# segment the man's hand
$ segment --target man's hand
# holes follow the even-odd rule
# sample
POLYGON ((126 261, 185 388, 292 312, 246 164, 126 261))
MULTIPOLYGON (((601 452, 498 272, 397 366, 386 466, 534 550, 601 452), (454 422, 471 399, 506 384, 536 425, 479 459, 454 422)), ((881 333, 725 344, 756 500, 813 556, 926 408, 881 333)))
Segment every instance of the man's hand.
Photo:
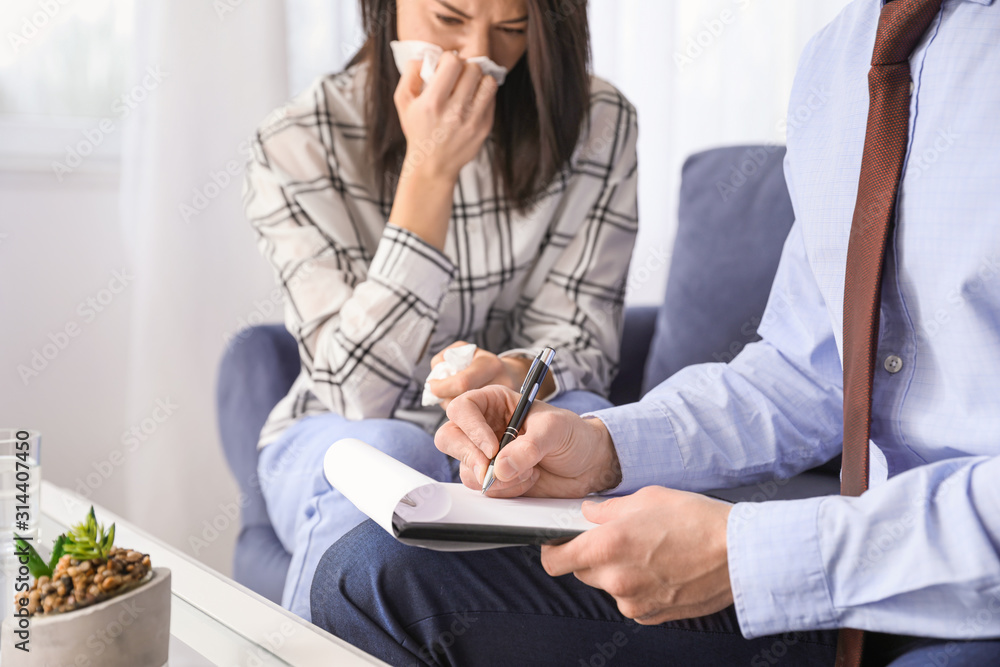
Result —
MULTIPOLYGON (((521 435, 505 447, 498 457, 494 471, 496 481, 487 493, 499 497, 527 496, 576 498, 617 486, 622 478, 611 436, 598 419, 585 420, 573 413, 536 400, 522 427, 521 435)), ((498 452, 499 442, 518 401, 519 393, 505 387, 494 385, 465 393, 453 400, 446 411, 450 421, 440 427, 434 439, 437 448, 461 462, 461 479, 466 486, 480 491, 489 460, 498 452)))
POLYGON ((725 608, 734 602, 729 575, 726 538, 727 522, 732 505, 699 495, 660 487, 646 487, 632 495, 583 505, 584 518, 600 525, 562 545, 542 547, 542 563, 547 573, 556 576, 572 573, 586 584, 604 590, 614 597, 622 614, 642 624, 651 625, 679 619, 703 616, 725 608))

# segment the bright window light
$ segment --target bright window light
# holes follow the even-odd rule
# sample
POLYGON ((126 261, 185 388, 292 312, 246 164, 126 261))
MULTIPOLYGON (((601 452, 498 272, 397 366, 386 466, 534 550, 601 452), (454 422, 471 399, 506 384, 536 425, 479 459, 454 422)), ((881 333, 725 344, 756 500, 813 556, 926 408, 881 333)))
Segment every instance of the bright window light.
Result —
POLYGON ((0 17, 0 116, 13 117, 38 116, 103 117, 108 115, 114 101, 125 87, 129 67, 133 19, 132 0, 3 0, 0 17))

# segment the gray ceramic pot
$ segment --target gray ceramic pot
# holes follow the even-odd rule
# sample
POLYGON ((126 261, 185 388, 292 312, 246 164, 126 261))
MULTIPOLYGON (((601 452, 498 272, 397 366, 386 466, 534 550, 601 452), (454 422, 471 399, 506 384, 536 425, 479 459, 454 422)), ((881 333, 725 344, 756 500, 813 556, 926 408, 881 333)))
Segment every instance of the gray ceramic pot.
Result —
POLYGON ((27 653, 15 645, 23 640, 15 632, 20 630, 17 617, 9 617, 3 622, 0 640, 3 667, 159 667, 167 663, 170 632, 171 574, 168 568, 154 568, 152 578, 137 588, 101 603, 68 613, 33 617, 29 619, 27 653))

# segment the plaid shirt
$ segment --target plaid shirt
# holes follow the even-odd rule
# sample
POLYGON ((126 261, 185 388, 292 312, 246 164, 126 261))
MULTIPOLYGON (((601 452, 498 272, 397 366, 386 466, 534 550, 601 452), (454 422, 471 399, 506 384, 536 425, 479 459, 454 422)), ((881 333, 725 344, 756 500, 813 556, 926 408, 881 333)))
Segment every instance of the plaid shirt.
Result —
POLYGON ((636 111, 612 85, 593 77, 589 118, 572 159, 525 215, 513 211, 494 189, 489 140, 474 160, 460 171, 444 253, 388 221, 392 198, 381 198, 366 146, 364 110, 367 65, 360 65, 322 79, 270 117, 258 131, 244 189, 244 209, 257 235, 260 251, 272 264, 284 293, 286 327, 298 341, 302 370, 287 396, 274 408, 260 436, 264 446, 302 416, 333 411, 350 419, 398 417, 413 422, 432 432, 444 419, 440 407, 420 408, 421 391, 434 354, 457 340, 467 340, 495 353, 533 355, 547 345, 557 350, 553 371, 558 392, 583 389, 606 395, 617 368, 626 275, 637 228, 636 111))

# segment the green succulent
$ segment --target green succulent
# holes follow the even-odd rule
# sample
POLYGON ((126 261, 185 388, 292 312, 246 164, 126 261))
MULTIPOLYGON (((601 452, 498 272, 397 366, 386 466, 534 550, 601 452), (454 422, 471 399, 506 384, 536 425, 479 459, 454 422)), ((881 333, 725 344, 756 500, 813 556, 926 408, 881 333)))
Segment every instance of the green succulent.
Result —
POLYGON ((63 547, 63 552, 78 560, 106 559, 112 549, 115 533, 115 524, 111 525, 109 530, 105 531, 103 524, 98 524, 95 517, 93 506, 91 506, 90 511, 85 521, 74 526, 68 531, 63 547))
POLYGON ((74 526, 67 532, 57 537, 48 564, 43 560, 31 544, 16 536, 16 542, 19 548, 28 553, 28 568, 33 577, 51 576, 60 558, 66 554, 78 560, 107 559, 113 545, 115 533, 115 523, 106 531, 103 525, 97 523, 92 505, 85 521, 74 526))

